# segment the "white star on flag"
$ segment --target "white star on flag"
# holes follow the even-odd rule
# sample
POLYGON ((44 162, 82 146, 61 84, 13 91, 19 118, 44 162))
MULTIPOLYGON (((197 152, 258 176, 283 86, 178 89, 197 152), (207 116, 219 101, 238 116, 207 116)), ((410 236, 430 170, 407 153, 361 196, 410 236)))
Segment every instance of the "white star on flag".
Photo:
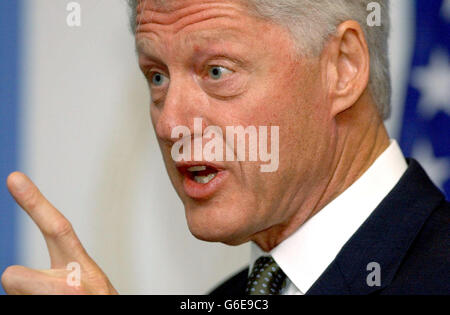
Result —
POLYGON ((450 22, 450 0, 445 0, 442 5, 441 12, 441 14, 446 20, 450 22))
POLYGON ((430 143, 426 140, 422 140, 416 144, 413 150, 413 157, 418 160, 426 171, 429 176, 437 186, 443 189, 444 184, 446 180, 450 177, 450 163, 449 159, 445 158, 437 158, 434 156, 433 149, 430 143))
POLYGON ((412 85, 420 91, 421 95, 419 103, 419 109, 426 118, 432 118, 437 111, 441 110, 446 111, 450 116, 450 65, 447 53, 441 50, 437 50, 432 53, 429 65, 425 67, 417 67, 413 70, 412 77, 412 85))

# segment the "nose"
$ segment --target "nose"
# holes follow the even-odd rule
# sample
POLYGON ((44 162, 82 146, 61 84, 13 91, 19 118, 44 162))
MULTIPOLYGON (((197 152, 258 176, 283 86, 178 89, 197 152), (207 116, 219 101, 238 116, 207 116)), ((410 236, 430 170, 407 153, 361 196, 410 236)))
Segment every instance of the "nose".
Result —
POLYGON ((194 135, 194 118, 203 118, 204 111, 208 109, 208 99, 204 92, 199 85, 195 83, 195 80, 191 80, 184 77, 180 77, 176 78, 172 77, 164 102, 161 108, 158 109, 154 119, 154 125, 156 133, 159 139, 168 143, 173 143, 179 139, 172 139, 172 130, 178 126, 184 126, 189 128, 191 135, 194 135))

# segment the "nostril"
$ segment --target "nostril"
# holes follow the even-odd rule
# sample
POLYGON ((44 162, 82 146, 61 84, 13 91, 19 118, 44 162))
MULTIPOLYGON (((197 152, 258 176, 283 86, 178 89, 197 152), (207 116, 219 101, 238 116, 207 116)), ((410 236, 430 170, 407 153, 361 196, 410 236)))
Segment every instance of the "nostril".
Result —
POLYGON ((160 109, 156 109, 152 114, 152 119, 155 132, 158 137, 159 138, 168 142, 175 142, 179 139, 173 139, 173 134, 176 137, 184 137, 190 134, 189 124, 187 124, 186 116, 183 112, 178 109, 165 106, 164 108, 160 109))

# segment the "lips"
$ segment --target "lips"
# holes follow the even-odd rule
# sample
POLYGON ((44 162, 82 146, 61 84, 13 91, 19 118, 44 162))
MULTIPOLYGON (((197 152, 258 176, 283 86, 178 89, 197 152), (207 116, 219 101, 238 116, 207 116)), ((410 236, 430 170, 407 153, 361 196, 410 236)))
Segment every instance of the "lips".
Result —
POLYGON ((183 176, 184 180, 183 181, 184 190, 188 196, 194 199, 207 199, 213 196, 217 192, 227 176, 228 173, 222 168, 214 164, 206 162, 190 162, 188 163, 177 163, 176 167, 183 176))

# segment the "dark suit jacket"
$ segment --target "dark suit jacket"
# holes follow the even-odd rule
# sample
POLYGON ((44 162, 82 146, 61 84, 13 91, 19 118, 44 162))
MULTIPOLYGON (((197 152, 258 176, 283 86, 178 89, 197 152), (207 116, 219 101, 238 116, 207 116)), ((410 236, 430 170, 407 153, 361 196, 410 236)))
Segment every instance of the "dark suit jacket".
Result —
MULTIPOLYGON (((417 294, 450 294, 450 203, 446 201, 444 195, 436 188, 422 168, 416 161, 411 159, 407 170, 399 182, 344 246, 333 261, 306 294, 313 295, 344 295, 377 294, 394 295, 417 294), (367 265, 372 262, 377 262, 381 268, 381 286, 369 286, 366 279, 371 272, 367 270, 367 265)), ((219 296, 229 296, 244 295, 248 272, 248 267, 231 278, 210 293, 219 296)))

